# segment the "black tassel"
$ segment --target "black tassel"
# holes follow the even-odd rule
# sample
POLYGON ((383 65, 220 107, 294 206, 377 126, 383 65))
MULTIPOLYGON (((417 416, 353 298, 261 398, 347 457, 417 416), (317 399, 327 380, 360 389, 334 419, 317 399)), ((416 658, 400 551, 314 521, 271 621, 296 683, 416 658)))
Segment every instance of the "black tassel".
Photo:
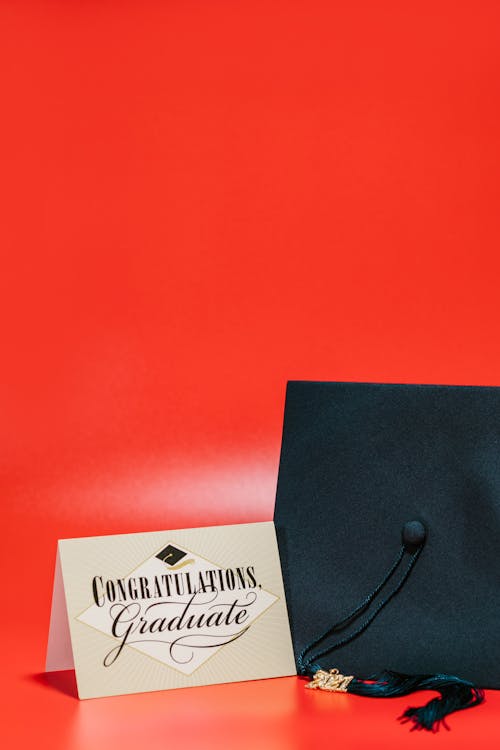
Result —
POLYGON ((422 708, 409 707, 399 719, 402 723, 413 722, 412 730, 421 729, 437 732, 441 724, 448 730, 445 718, 453 712, 476 706, 484 701, 484 692, 472 683, 455 676, 442 674, 430 675, 407 675, 391 671, 384 671, 365 680, 340 674, 338 669, 323 670, 318 661, 333 651, 341 648, 360 636, 386 606, 399 592, 405 584, 422 551, 426 538, 426 529, 420 521, 410 521, 403 528, 403 544, 393 564, 382 580, 368 596, 349 614, 305 647, 298 656, 298 674, 312 678, 306 687, 334 692, 346 692, 369 697, 397 697, 421 690, 434 690, 440 692, 440 697, 432 699, 422 708), (310 655, 322 643, 336 632, 343 630, 365 612, 396 572, 406 553, 410 553, 410 559, 400 580, 386 596, 352 633, 310 655))
POLYGON ((390 671, 385 671, 366 680, 352 679, 346 688, 346 692, 364 696, 377 697, 393 697, 402 696, 420 690, 437 690, 442 696, 434 698, 422 707, 409 707, 399 719, 402 723, 413 722, 412 731, 424 729, 430 731, 437 732, 441 724, 447 729, 449 729, 444 718, 453 712, 476 706, 484 701, 484 691, 476 687, 470 682, 454 676, 442 674, 430 675, 406 675, 390 671))

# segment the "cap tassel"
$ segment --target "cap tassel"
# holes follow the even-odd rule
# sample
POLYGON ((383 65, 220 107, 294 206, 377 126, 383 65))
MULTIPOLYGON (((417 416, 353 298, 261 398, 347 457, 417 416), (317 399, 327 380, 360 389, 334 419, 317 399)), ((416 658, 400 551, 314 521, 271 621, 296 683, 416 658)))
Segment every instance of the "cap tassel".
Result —
POLYGON ((455 676, 442 674, 430 675, 407 675, 388 670, 364 680, 340 674, 338 669, 323 670, 317 660, 341 648, 360 636, 369 626, 382 610, 402 589, 418 559, 426 539, 426 529, 420 521, 410 521, 403 528, 403 544, 393 564, 382 580, 359 606, 304 648, 298 657, 298 674, 312 678, 306 687, 334 692, 345 692, 370 697, 397 697, 421 690, 436 690, 441 694, 441 698, 434 698, 421 708, 409 707, 398 719, 403 723, 414 722, 411 731, 423 729, 436 732, 441 724, 448 729, 445 719, 451 713, 481 704, 484 700, 484 691, 476 687, 473 683, 455 676), (411 554, 407 567, 399 581, 374 610, 352 633, 322 649, 311 657, 311 652, 333 634, 344 629, 366 611, 395 573, 407 552, 411 554))
POLYGON ((347 688, 347 692, 363 696, 380 697, 393 697, 402 696, 420 690, 436 690, 441 694, 439 698, 435 697, 422 707, 409 707, 399 718, 402 723, 414 722, 411 731, 424 729, 430 731, 437 732, 441 724, 448 729, 445 719, 450 713, 480 705, 484 700, 484 691, 478 688, 472 683, 455 676, 442 674, 430 675, 407 675, 390 671, 386 671, 374 676, 366 680, 351 679, 347 688))

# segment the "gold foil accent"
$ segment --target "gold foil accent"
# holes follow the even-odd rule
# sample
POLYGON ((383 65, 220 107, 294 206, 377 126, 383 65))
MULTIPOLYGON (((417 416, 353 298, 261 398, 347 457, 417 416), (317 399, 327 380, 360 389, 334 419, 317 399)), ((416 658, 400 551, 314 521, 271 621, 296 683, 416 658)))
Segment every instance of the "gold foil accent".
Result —
POLYGON ((190 564, 194 563, 193 559, 184 560, 180 562, 176 565, 171 565, 167 563, 167 559, 169 556, 168 554, 164 559, 163 561, 167 564, 169 565, 169 569, 173 571, 179 570, 180 569, 190 564))
POLYGON ((345 676, 339 673, 338 669, 334 668, 329 671, 321 670, 317 670, 310 682, 305 685, 306 688, 324 690, 334 692, 347 692, 348 685, 355 678, 352 676, 345 676))

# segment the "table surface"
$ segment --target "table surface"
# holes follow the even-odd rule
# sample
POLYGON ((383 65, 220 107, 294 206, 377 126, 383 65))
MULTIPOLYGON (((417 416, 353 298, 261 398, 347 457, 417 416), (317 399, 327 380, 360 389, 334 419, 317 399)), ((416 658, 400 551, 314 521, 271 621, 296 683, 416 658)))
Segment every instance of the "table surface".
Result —
POLYGON ((57 538, 272 519, 286 380, 297 379, 500 385, 498 327, 500 6, 495 2, 354 2, 279 0, 69 3, 58 0, 6 0, 0 4, 0 61, 2 72, 0 251, 1 374, 0 381, 3 612, 0 621, 4 651, 1 692, 3 746, 67 749, 154 747, 308 748, 317 745, 389 747, 434 742, 448 747, 499 746, 499 694, 490 691, 485 706, 450 717, 451 730, 436 737, 408 731, 396 721, 409 699, 383 701, 309 693, 295 677, 78 702, 72 673, 43 674, 57 538))

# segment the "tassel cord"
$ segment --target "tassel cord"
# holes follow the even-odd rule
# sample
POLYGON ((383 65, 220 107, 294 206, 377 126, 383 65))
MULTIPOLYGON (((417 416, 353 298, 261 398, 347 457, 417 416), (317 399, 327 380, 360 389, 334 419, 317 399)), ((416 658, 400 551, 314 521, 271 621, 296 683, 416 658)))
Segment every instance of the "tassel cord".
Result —
MULTIPOLYGON (((394 562, 391 567, 382 580, 370 594, 349 614, 340 621, 336 623, 319 637, 305 647, 299 655, 298 660, 299 668, 301 673, 306 674, 307 668, 310 664, 312 660, 305 660, 305 656, 313 649, 334 633, 345 628, 355 617, 364 612, 383 588, 395 572, 401 562, 405 553, 405 547, 403 544, 394 562)), ((332 647, 337 649, 337 646, 332 647)))
POLYGON ((382 582, 352 614, 336 624, 317 639, 306 647, 300 655, 298 660, 301 673, 312 675, 320 666, 312 663, 335 650, 344 646, 351 642, 365 631, 382 610, 399 592, 408 578, 422 550, 421 546, 414 552, 402 577, 398 583, 385 599, 380 602, 376 608, 358 627, 355 631, 320 651, 308 659, 304 659, 305 655, 330 635, 340 629, 353 618, 354 613, 363 611, 388 581, 399 565, 406 548, 403 546, 394 564, 382 582))

